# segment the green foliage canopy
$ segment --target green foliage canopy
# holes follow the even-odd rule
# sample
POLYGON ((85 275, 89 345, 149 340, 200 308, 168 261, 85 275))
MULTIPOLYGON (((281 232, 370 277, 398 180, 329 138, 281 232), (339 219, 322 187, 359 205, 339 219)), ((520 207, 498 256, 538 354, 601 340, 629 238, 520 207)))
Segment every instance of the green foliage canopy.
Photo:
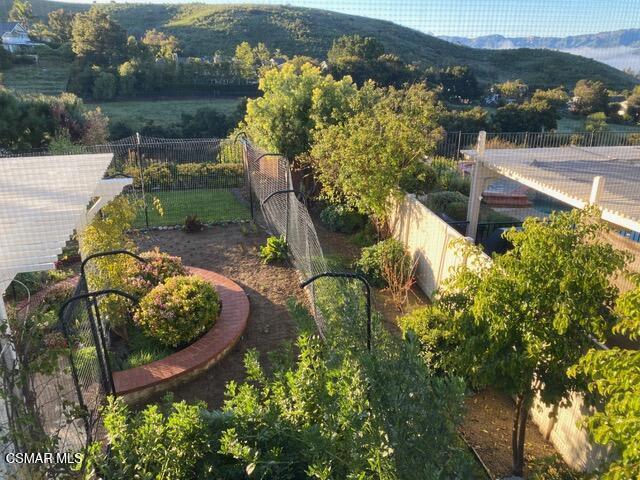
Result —
POLYGON ((592 347, 592 336, 602 341, 613 322, 611 313, 617 290, 610 282, 610 277, 623 269, 628 256, 600 238, 607 227, 598 220, 598 209, 591 208, 564 213, 555 213, 545 220, 530 218, 525 221, 522 231, 512 230, 504 235, 513 245, 513 249, 489 263, 470 251, 464 252, 469 260, 457 270, 443 291, 432 313, 427 312, 423 320, 430 323, 422 328, 427 354, 443 370, 464 375, 476 386, 491 385, 517 398, 513 444, 514 474, 521 474, 524 455, 524 432, 528 410, 535 395, 539 395, 546 404, 568 399, 568 394, 585 386, 583 379, 567 376, 567 369, 592 347))
POLYGON ((422 85, 414 85, 403 90, 393 88, 381 89, 368 83, 359 92, 353 103, 355 113, 344 121, 318 131, 311 153, 316 173, 323 186, 323 195, 334 203, 344 203, 367 215, 373 215, 382 221, 387 217, 388 203, 391 195, 401 195, 399 185, 402 177, 416 171, 424 155, 432 153, 441 137, 442 131, 437 122, 438 114, 441 110, 434 92, 428 90, 422 85))
POLYGON ((307 63, 298 70, 294 64, 288 62, 281 69, 273 68, 266 71, 260 80, 259 87, 263 93, 261 97, 249 100, 247 104, 247 113, 240 127, 259 145, 267 151, 278 152, 295 162, 299 156, 309 151, 315 130, 325 125, 337 122, 346 116, 349 103, 348 99, 356 94, 356 88, 348 76, 336 82, 331 75, 322 74, 319 68, 307 63))
MULTIPOLYGON (((604 405, 592 416, 587 418, 585 422, 596 442, 605 445, 614 444, 616 453, 599 478, 606 480, 614 480, 632 478, 639 472, 640 464, 640 351, 616 348, 604 351, 592 349, 569 371, 572 376, 587 375, 589 379, 589 389, 604 399, 604 405)), ((616 308, 620 320, 613 328, 614 333, 624 335, 633 340, 640 339, 640 275, 635 274, 631 277, 636 287, 622 295, 617 301, 616 308)))

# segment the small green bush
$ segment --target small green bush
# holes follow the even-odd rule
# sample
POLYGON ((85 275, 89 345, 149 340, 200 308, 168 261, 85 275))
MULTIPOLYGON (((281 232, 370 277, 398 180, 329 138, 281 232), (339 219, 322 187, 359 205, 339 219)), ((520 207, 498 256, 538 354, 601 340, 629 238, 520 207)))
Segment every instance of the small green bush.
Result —
POLYGON ((429 194, 426 202, 426 206, 436 213, 444 213, 449 205, 455 203, 463 203, 466 205, 468 201, 468 197, 460 192, 454 191, 441 191, 429 194))
POLYGON ((416 194, 420 195, 425 194, 433 190, 437 183, 438 177, 436 170, 431 166, 421 162, 417 164, 415 170, 404 171, 399 184, 402 189, 408 193, 416 194))
POLYGON ((260 247, 260 257, 265 264, 271 263, 279 261, 284 261, 288 255, 288 248, 285 240, 283 236, 279 237, 274 236, 270 236, 265 245, 260 247))
POLYGON ((351 234, 356 232, 364 228, 367 222, 366 216, 363 215, 355 211, 344 205, 329 205, 320 212, 320 218, 323 223, 330 231, 351 234))
POLYGON ((446 158, 438 157, 433 160, 430 165, 435 172, 436 178, 434 189, 445 191, 456 191, 468 196, 470 192, 470 176, 464 176, 458 167, 458 163, 454 160, 446 158))
POLYGON ((444 209, 444 213, 450 218, 454 220, 461 221, 466 220, 467 212, 467 202, 461 201, 457 201, 448 204, 444 209))
POLYGON ((129 291, 140 297, 142 297, 148 293, 156 286, 162 283, 170 277, 179 276, 185 276, 189 273, 183 265, 180 257, 170 255, 161 251, 157 248, 153 250, 141 253, 140 256, 146 260, 146 263, 136 262, 130 263, 128 271, 126 275, 126 281, 129 291))
POLYGON ((403 244, 394 238, 390 238, 379 242, 372 246, 363 248, 361 256, 356 265, 358 271, 365 275, 372 285, 380 288, 388 286, 384 270, 385 265, 395 265, 402 264, 403 269, 411 269, 411 259, 403 244))
POLYGON ((88 450, 86 459, 87 471, 100 471, 100 477, 109 480, 125 478, 166 479, 180 479, 203 478, 206 471, 201 465, 210 447, 207 425, 202 416, 203 404, 188 405, 184 402, 163 406, 147 405, 142 412, 131 411, 121 399, 110 396, 102 413, 106 435, 111 450, 108 455, 100 442, 93 443, 88 450))
POLYGON ((163 283, 152 289, 141 301, 134 317, 135 323, 143 329, 145 333, 164 345, 174 347, 186 345, 200 336, 210 329, 218 319, 220 312, 220 303, 218 294, 214 288, 209 282, 193 276, 179 276, 169 278, 163 283))
POLYGON ((70 282, 63 281, 51 286, 51 287, 43 297, 40 307, 43 311, 53 310, 57 313, 64 302, 73 296, 75 289, 75 285, 70 282))
POLYGON ((171 186, 173 182, 173 176, 170 167, 165 163, 153 163, 144 169, 144 176, 145 186, 152 188, 165 188, 171 186))

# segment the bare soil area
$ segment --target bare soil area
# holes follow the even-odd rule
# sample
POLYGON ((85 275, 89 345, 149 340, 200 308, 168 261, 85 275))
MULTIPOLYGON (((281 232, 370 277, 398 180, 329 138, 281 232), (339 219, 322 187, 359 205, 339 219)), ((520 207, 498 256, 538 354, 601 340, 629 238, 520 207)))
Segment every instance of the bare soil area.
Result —
POLYGON ((142 251, 156 247, 168 253, 182 257, 184 264, 211 270, 226 276, 238 283, 249 296, 251 310, 245 334, 231 352, 217 364, 197 378, 174 389, 175 399, 191 401, 204 400, 211 409, 221 406, 224 397, 225 385, 230 380, 241 381, 244 377, 243 357, 248 348, 260 351, 262 363, 268 366, 267 353, 276 350, 285 342, 292 341, 296 335, 295 325, 287 310, 287 300, 294 297, 304 300, 296 271, 289 265, 263 265, 258 256, 258 247, 266 242, 267 235, 261 230, 253 231, 245 225, 212 226, 200 233, 192 234, 171 230, 140 233, 136 241, 142 251))
MULTIPOLYGON (((510 477, 511 471, 511 437, 514 403, 509 397, 491 390, 485 390, 468 397, 465 403, 466 413, 461 430, 463 435, 467 441, 476 451, 494 478, 510 477)), ((556 453, 554 447, 544 439, 537 426, 529 419, 527 424, 525 444, 525 463, 551 456, 556 453)), ((525 477, 528 470, 525 465, 525 477)))

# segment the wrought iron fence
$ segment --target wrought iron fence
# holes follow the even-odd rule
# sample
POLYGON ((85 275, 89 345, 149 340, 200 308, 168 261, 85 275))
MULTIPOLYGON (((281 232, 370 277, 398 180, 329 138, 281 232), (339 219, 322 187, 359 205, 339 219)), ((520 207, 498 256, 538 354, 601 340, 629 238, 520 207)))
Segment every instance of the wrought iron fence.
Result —
MULTIPOLYGON (((614 146, 633 146, 640 145, 640 132, 616 131, 582 132, 560 132, 551 131, 547 132, 499 132, 487 133, 487 148, 546 148, 570 146, 587 147, 614 146)), ((442 156, 458 159, 462 158, 461 150, 471 150, 476 148, 478 132, 463 132, 448 132, 437 147, 436 154, 442 156)))

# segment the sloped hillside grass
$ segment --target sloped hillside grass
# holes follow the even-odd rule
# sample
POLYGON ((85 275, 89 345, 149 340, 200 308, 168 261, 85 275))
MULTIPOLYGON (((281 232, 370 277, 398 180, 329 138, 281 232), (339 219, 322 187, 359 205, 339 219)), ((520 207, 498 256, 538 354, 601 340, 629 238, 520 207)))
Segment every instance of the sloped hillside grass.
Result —
MULTIPOLYGON (((593 60, 556 51, 523 49, 515 50, 482 50, 456 45, 409 28, 385 21, 315 9, 285 6, 182 4, 102 4, 129 33, 140 36, 147 30, 154 28, 172 33, 179 38, 184 54, 195 56, 211 56, 217 51, 232 54, 236 45, 244 41, 254 44, 264 42, 270 50, 279 49, 287 55, 306 55, 324 59, 334 39, 344 35, 356 34, 376 37, 381 40, 388 52, 397 54, 407 62, 417 62, 425 65, 469 65, 475 70, 481 82, 488 83, 520 78, 533 87, 565 86, 570 88, 581 78, 602 80, 612 89, 630 88, 635 81, 623 72, 593 60)), ((61 7, 75 11, 79 8, 89 8, 90 4, 67 4, 34 0, 34 9, 37 16, 44 17, 46 12, 61 7)), ((6 8, 0 2, 0 17, 6 8)))

